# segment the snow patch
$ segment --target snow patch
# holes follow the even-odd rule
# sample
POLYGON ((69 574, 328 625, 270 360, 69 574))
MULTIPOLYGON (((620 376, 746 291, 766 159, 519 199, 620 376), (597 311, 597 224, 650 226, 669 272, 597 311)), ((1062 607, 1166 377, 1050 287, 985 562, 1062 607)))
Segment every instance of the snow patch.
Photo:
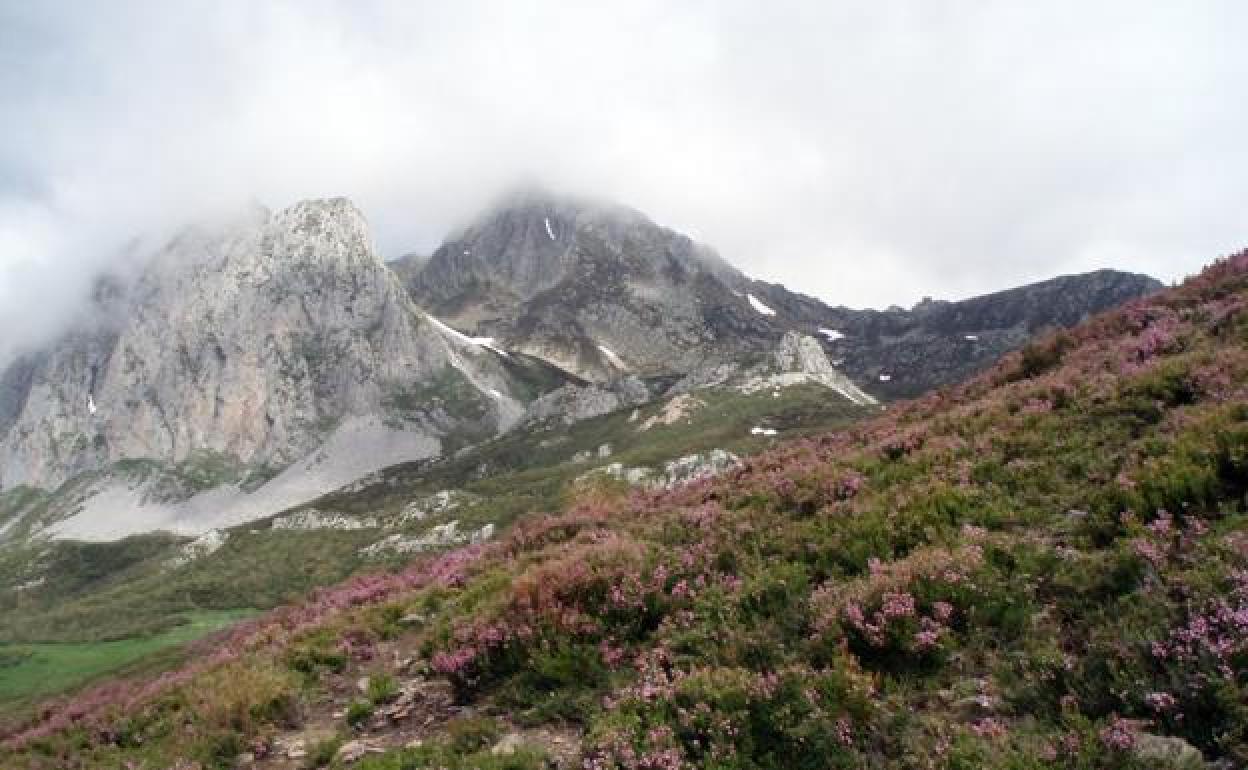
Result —
POLYGON ((964 336, 964 340, 971 341, 978 341, 979 339, 978 335, 972 334, 968 334, 964 336))
POLYGON ((598 344, 597 347, 599 349, 612 365, 621 370, 626 370, 629 368, 621 358, 615 353, 604 345, 598 344))
POLYGON ((763 315, 772 316, 776 315, 775 311, 765 304, 752 294, 747 294, 747 299, 755 311, 763 315))
POLYGON ((498 346, 494 337, 471 337, 460 332, 430 315, 425 316, 440 330, 457 341, 469 345, 486 348, 505 357, 509 357, 508 352, 498 346))
POLYGON ((819 333, 825 336, 829 342, 836 341, 845 338, 846 335, 840 331, 833 329, 821 328, 818 329, 819 333))
POLYGON ((545 228, 548 235, 551 241, 555 241, 556 239, 555 233, 553 231, 551 223, 549 217, 544 218, 545 228))
POLYGON ((777 430, 770 428, 764 428, 759 426, 755 426, 750 431, 752 435, 765 436, 775 436, 779 433, 777 430))
POLYGON ((891 381, 893 375, 882 373, 879 376, 879 380, 882 382, 887 382, 891 381))
POLYGON ((97 413, 97 409, 96 405, 94 401, 93 394, 88 393, 87 398, 87 408, 90 415, 94 415, 97 413))

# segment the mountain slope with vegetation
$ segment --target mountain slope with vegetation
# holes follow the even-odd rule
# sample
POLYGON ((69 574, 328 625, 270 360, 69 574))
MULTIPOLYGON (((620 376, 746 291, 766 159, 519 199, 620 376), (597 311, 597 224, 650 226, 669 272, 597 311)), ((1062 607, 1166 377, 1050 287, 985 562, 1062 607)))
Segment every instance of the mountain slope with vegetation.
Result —
POLYGON ((433 767, 739 768, 1152 768, 1237 767, 1248 759, 1248 251, 1217 263, 1178 287, 1037 340, 972 381, 891 408, 882 416, 835 433, 786 443, 727 475, 669 489, 632 488, 609 480, 583 484, 562 513, 521 519, 500 539, 417 560, 400 571, 362 577, 200 643, 180 669, 98 685, 6 729, 0 764, 6 767, 290 767, 346 764, 368 770, 433 767))

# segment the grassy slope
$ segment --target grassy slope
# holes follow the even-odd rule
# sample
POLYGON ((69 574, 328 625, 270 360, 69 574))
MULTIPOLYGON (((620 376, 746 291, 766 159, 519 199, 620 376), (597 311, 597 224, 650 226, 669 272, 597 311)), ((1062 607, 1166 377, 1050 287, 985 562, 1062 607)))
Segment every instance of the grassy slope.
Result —
MULTIPOLYGON (((21 642, 113 639, 160 631, 175 622, 180 613, 201 608, 268 607, 294 600, 312 587, 332 584, 365 565, 357 550, 378 538, 377 531, 271 533, 264 522, 233 528, 231 541, 221 551, 173 573, 162 567, 181 541, 162 535, 136 536, 114 543, 57 542, 32 549, 0 550, 0 584, 19 585, 34 574, 49 576, 37 590, 0 593, 0 641, 21 642)), ((463 517, 464 525, 505 524, 524 514, 557 509, 568 483, 591 466, 566 462, 576 451, 593 450, 605 442, 616 448, 611 460, 631 465, 653 464, 690 452, 717 446, 741 452, 755 452, 773 442, 748 435, 749 428, 764 421, 791 436, 840 424, 862 413, 844 406, 821 387, 805 386, 785 390, 781 399, 717 392, 700 394, 707 403, 688 423, 641 432, 628 420, 631 410, 590 420, 568 428, 557 426, 505 435, 448 461, 404 465, 385 471, 382 482, 360 490, 330 495, 310 506, 362 515, 396 512, 411 499, 443 489, 463 489, 486 498, 463 517)), ((654 404, 639 411, 642 419, 660 408, 654 404)))
MULTIPOLYGON (((227 642, 221 659, 185 673, 158 696, 127 684, 51 713, 36 732, 11 739, 5 767, 114 766, 130 758, 161 766, 183 756, 227 768, 246 739, 262 742, 330 692, 339 678, 384 671, 389 659, 373 659, 378 644, 417 656, 476 710, 519 724, 565 723, 581 729, 590 766, 603 768, 1046 767, 1087 768, 1194 767, 1191 749, 1240 767, 1248 761, 1248 271, 1248 252, 1219 264, 1181 287, 1031 345, 982 376, 836 434, 793 442, 755 458, 737 475, 660 494, 587 489, 558 516, 525 518, 497 543, 418 562, 400 574, 353 581, 227 642), (1160 744, 1172 749, 1169 759, 1137 751, 1160 744)), ((486 765, 497 760, 457 758, 453 733, 421 749, 395 751, 357 765, 368 770, 486 765)))
MULTIPOLYGON (((32 574, 46 576, 42 584, 28 589, 0 592, 0 644, 99 643, 99 647, 67 647, 85 655, 124 662, 132 651, 152 648, 182 632, 183 613, 246 607, 266 608, 293 601, 315 587, 333 584, 362 568, 378 568, 360 558, 358 549, 382 537, 379 530, 290 532, 270 530, 264 521, 234 528, 224 548, 175 571, 163 566, 183 540, 160 534, 131 537, 115 543, 57 542, 28 549, 0 550, 0 573, 10 585, 21 584, 32 574)), ((359 514, 395 513, 411 498, 448 488, 465 489, 482 498, 475 506, 453 513, 469 528, 492 522, 503 525, 526 513, 558 509, 569 482, 592 466, 565 462, 573 453, 609 443, 617 449, 611 459, 632 465, 651 464, 708 447, 724 447, 743 452, 756 451, 772 442, 749 435, 749 428, 763 421, 793 435, 842 423, 862 413, 844 406, 824 388, 807 386, 785 390, 780 399, 712 391, 699 395, 707 403, 682 424, 639 432, 629 410, 567 427, 551 426, 504 436, 448 461, 401 466, 387 471, 379 485, 316 501, 315 507, 359 514), (488 478, 481 478, 483 466, 491 469, 488 478)), ((0 700, 7 689, 25 694, 29 688, 15 681, 20 672, 0 670, 0 700)), ((40 692, 51 693, 78 680, 54 677, 40 692)), ((639 410, 639 421, 660 408, 656 405, 639 410)))
POLYGON ((162 633, 142 637, 105 642, 85 643, 58 643, 15 645, 0 645, 0 703, 15 709, 31 699, 58 693, 147 658, 156 653, 201 637, 230 625, 255 614, 244 610, 195 612, 180 618, 181 623, 162 633))

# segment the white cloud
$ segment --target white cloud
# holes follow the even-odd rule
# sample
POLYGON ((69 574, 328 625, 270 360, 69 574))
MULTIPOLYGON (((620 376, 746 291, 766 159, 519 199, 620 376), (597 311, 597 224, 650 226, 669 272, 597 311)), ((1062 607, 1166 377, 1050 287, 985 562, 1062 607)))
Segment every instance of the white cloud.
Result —
POLYGON ((1121 1, 990 4, 958 2, 740 2, 518 3, 298 2, 200 4, 147 2, 6 4, 0 10, 0 108, 7 124, 0 140, 0 320, 11 340, 45 328, 80 296, 86 276, 136 233, 158 233, 255 198, 277 207, 305 197, 348 194, 365 209, 387 254, 433 249, 442 236, 517 179, 535 179, 552 188, 620 200, 712 244, 744 270, 847 305, 910 303, 923 295, 962 296, 1064 272, 1114 265, 1173 279, 1248 241, 1241 205, 1248 195, 1248 155, 1241 150, 1248 110, 1239 94, 1248 72, 1248 53, 1234 36, 1248 16, 1238 2, 1144 4, 1121 1))

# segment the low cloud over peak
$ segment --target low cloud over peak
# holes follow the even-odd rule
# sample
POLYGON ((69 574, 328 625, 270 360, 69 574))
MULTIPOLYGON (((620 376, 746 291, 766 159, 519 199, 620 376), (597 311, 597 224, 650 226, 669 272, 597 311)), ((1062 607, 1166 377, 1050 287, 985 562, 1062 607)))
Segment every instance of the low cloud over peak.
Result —
POLYGON ((50 332, 80 303, 94 274, 139 234, 155 241, 185 222, 218 216, 251 199, 279 208, 301 198, 346 195, 362 206, 386 255, 426 251, 520 180, 535 180, 550 190, 616 200, 712 245, 737 267, 838 304, 909 304, 923 296, 964 296, 1064 272, 1114 265, 1171 280, 1248 241, 1241 205, 1248 196, 1247 109, 1239 93, 1248 73, 1248 55, 1238 39, 1248 13, 1234 1, 1144 5, 1127 2, 1016 4, 813 2, 672 4, 649 0, 621 4, 334 2, 187 5, 149 2, 5 4, 0 10, 0 96, 6 127, 0 142, 0 319, 9 345, 50 332))

